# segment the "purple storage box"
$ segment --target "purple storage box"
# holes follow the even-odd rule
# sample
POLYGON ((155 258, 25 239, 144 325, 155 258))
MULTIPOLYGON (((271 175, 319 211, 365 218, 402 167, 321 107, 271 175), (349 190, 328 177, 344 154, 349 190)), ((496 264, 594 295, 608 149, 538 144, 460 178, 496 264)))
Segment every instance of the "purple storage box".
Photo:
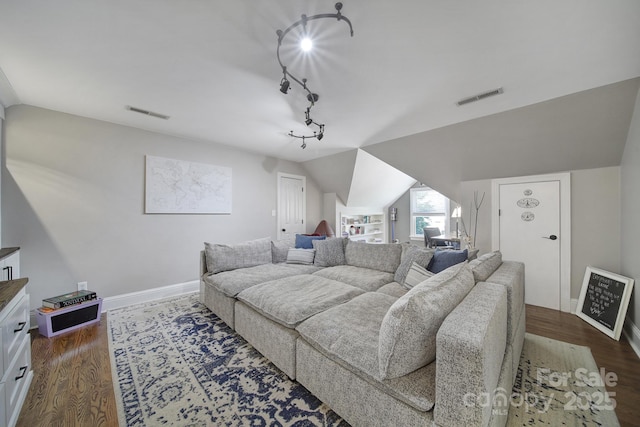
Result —
POLYGON ((97 299, 66 307, 49 312, 43 312, 36 309, 36 317, 40 334, 47 337, 51 337, 99 322, 101 314, 102 298, 97 299))

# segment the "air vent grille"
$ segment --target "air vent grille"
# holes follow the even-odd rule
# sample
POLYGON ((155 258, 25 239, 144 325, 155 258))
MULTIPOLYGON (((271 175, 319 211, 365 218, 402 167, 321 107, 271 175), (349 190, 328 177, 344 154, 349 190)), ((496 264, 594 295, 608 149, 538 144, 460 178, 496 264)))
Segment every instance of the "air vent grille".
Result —
POLYGON ((165 120, 169 120, 170 116, 154 112, 139 108, 131 106, 126 106, 126 109, 134 112, 147 115, 153 117, 159 118, 165 120))
POLYGON ((459 106, 478 101, 493 96, 498 95, 503 93, 503 87, 485 92, 482 93, 471 97, 465 98, 455 103, 459 106))

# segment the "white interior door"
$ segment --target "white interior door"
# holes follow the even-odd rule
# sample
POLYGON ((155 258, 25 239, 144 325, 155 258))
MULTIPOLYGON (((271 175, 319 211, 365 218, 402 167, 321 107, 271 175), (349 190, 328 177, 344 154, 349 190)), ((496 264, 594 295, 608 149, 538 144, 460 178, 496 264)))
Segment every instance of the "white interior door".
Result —
POLYGON ((305 233, 306 211, 306 192, 305 194, 306 178, 303 176, 299 176, 279 173, 278 176, 278 239, 283 239, 294 238, 296 234, 301 234, 305 233))
POLYGON ((560 242, 563 237, 561 233, 560 200, 560 181, 543 181, 539 182, 509 183, 499 184, 499 247, 504 259, 521 261, 525 263, 525 303, 559 310, 561 306, 561 259, 560 242))

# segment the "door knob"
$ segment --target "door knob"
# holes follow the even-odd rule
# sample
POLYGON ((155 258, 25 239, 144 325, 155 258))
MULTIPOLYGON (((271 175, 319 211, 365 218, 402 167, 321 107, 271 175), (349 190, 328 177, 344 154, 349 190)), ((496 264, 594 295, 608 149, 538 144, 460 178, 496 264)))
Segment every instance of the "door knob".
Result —
POLYGON ((286 228, 285 230, 284 228, 280 231, 285 232, 286 232, 286 228))
POLYGON ((553 235, 551 235, 547 237, 548 236, 544 236, 542 237, 548 239, 553 240, 557 240, 558 237, 557 236, 552 234, 553 235))

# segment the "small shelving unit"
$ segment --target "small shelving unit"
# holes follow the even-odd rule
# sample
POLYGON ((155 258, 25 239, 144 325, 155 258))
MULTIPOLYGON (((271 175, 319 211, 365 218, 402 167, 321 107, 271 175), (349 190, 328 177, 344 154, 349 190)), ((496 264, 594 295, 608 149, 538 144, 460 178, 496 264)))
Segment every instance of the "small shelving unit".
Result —
POLYGON ((384 213, 376 212, 378 213, 349 214, 341 213, 341 226, 340 230, 343 237, 348 237, 353 241, 360 241, 368 243, 386 243, 385 222, 385 217, 384 213))

